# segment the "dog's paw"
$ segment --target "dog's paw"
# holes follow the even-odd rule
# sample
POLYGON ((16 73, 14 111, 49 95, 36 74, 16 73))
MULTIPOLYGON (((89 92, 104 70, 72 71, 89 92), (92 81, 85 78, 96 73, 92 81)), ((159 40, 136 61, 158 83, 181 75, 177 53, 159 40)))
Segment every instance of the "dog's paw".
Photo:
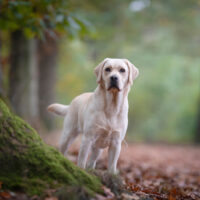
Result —
POLYGON ((109 174, 114 175, 118 175, 119 174, 119 170, 117 169, 109 169, 108 172, 109 174))

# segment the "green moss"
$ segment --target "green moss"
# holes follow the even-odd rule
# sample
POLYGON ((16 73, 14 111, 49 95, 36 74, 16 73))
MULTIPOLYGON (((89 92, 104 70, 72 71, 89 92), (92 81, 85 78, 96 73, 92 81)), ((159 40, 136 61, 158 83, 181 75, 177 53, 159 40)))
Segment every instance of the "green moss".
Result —
POLYGON ((97 192, 101 192, 101 184, 98 178, 80 169, 67 159, 54 148, 49 146, 44 143, 34 129, 21 119, 13 114, 9 110, 0 98, 0 164, 1 168, 0 173, 0 181, 3 182, 3 187, 8 189, 25 191, 29 194, 41 194, 45 189, 52 188, 56 188, 62 185, 71 186, 83 186, 92 193, 97 192))

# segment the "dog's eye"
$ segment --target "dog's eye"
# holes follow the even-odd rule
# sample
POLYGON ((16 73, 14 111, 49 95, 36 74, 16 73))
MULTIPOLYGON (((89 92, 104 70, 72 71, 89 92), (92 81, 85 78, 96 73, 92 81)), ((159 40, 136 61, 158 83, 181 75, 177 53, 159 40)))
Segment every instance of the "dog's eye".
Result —
POLYGON ((107 72, 110 72, 111 70, 112 69, 108 67, 104 70, 107 72))
POLYGON ((122 67, 120 70, 121 73, 124 73, 125 71, 124 67, 123 69, 122 67))

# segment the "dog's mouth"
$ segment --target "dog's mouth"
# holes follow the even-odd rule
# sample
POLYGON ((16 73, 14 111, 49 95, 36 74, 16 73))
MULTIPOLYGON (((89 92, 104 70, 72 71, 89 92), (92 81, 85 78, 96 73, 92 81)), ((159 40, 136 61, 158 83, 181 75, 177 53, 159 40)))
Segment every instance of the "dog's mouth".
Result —
POLYGON ((117 84, 110 84, 109 89, 108 87, 108 91, 113 91, 111 90, 117 91, 121 91, 117 84))

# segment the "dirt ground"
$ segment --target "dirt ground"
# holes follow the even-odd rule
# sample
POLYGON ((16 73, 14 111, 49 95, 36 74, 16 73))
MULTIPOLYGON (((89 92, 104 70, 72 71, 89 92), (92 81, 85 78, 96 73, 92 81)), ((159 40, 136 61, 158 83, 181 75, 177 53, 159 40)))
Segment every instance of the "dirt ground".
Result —
MULTIPOLYGON (((171 200, 180 199, 200 199, 200 147, 175 145, 149 144, 123 143, 119 161, 118 162, 118 167, 120 175, 124 178, 127 187, 132 193, 126 196, 124 199, 142 199, 140 197, 152 199, 167 199, 171 200)), ((48 135, 42 136, 45 142, 58 148, 58 142, 60 135, 60 131, 57 131, 48 135)), ((76 163, 81 138, 78 138, 70 148, 70 153, 68 158, 75 163, 76 163)), ((107 153, 106 149, 97 164, 97 169, 106 170, 107 166, 107 153)))

